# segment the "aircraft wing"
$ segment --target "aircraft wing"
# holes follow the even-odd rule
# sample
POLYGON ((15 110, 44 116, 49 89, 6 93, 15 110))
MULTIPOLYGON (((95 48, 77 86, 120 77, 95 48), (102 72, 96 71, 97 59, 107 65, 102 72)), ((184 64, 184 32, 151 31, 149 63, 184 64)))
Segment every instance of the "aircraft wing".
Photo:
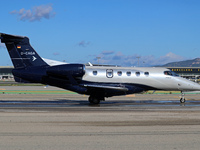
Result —
POLYGON ((124 87, 112 86, 104 85, 90 84, 84 84, 81 86, 92 88, 106 89, 118 90, 123 91, 128 91, 128 88, 124 87))

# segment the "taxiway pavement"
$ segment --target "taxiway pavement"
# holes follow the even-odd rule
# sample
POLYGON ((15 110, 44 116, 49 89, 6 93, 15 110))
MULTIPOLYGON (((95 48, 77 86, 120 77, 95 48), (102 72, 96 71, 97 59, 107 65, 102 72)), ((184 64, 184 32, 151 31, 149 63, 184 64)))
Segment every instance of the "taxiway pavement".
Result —
MULTIPOLYGON (((4 94, 0 94, 0 150, 28 150, 38 149, 47 150, 64 149, 72 150, 76 149, 99 150, 109 150, 124 149, 128 150, 139 149, 146 150, 155 149, 170 150, 168 149, 184 150, 189 149, 196 150, 200 148, 200 95, 194 94, 190 94, 186 95, 187 100, 185 104, 179 104, 179 95, 174 94, 150 95, 144 95, 138 94, 130 96, 123 96, 110 98, 98 105, 90 105, 87 100, 87 96, 69 93, 67 94, 27 94, 23 93, 19 94, 6 94, 7 90, 50 90, 41 86, 37 87, 0 87, 5 90, 4 94)), ((61 89, 49 87, 52 91, 61 89)))

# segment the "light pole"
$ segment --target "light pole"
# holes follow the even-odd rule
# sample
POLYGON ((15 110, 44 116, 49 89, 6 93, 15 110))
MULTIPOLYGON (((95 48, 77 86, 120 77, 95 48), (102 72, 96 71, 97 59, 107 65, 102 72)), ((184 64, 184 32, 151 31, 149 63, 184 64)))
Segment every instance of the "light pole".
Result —
POLYGON ((98 66, 99 64, 99 60, 102 58, 100 57, 96 57, 98 61, 98 66))
POLYGON ((139 66, 139 59, 142 57, 139 56, 135 58, 138 58, 138 68, 139 66))

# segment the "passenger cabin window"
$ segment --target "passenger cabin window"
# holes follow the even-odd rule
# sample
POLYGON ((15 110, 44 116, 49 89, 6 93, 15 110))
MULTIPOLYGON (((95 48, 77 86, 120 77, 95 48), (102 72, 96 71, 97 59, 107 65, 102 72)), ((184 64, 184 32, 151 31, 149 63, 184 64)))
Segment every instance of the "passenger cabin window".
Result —
POLYGON ((135 72, 136 76, 140 76, 140 72, 136 72, 136 74, 135 72))
POLYGON ((164 71, 165 76, 166 75, 173 76, 179 76, 179 75, 172 71, 164 71))
POLYGON ((131 76, 131 72, 129 71, 125 73, 128 75, 126 76, 131 76))
POLYGON ((97 75, 97 71, 93 71, 93 75, 97 75))
POLYGON ((149 76, 149 72, 144 72, 145 77, 146 76, 149 76))
POLYGON ((117 73, 119 77, 120 76, 122 75, 122 71, 118 71, 117 73))
POLYGON ((112 78, 113 76, 113 70, 111 69, 107 69, 106 71, 106 75, 108 78, 112 78))

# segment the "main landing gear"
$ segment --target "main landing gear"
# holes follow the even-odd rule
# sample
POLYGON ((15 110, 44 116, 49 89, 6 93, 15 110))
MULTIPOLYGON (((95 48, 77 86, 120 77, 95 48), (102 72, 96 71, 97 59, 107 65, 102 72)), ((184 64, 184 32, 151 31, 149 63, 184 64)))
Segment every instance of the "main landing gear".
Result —
POLYGON ((181 94, 180 103, 185 103, 185 99, 184 95, 185 95, 182 91, 181 94))
POLYGON ((88 101, 89 99, 90 104, 99 104, 101 100, 105 100, 105 98, 104 97, 100 98, 100 97, 89 96, 88 101))

